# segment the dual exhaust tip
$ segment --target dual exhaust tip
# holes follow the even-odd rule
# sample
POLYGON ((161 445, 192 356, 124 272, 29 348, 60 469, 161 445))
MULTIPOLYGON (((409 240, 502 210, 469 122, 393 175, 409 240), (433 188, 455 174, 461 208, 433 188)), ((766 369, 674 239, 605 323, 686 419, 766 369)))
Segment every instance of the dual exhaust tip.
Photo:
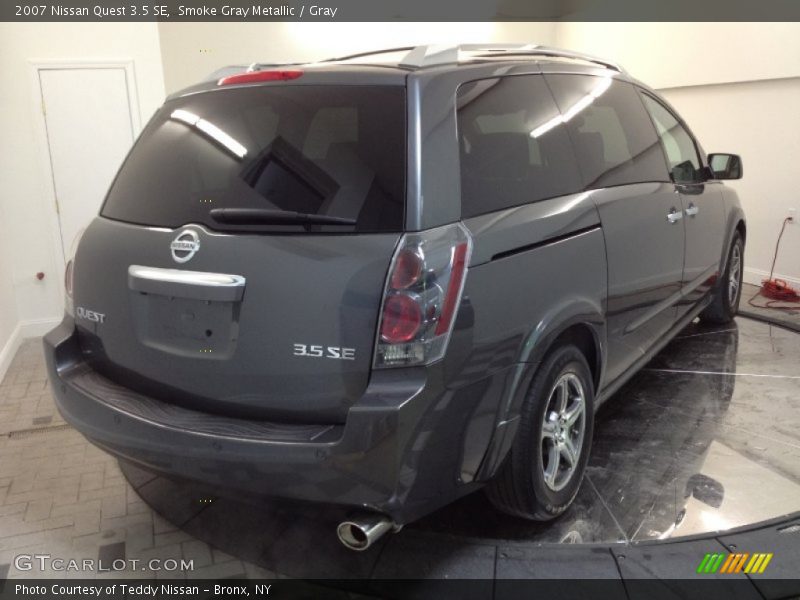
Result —
POLYGON ((349 549, 357 551, 364 551, 389 531, 399 531, 400 527, 394 524, 390 519, 383 515, 366 513, 353 516, 339 524, 337 528, 337 534, 341 543, 349 549))

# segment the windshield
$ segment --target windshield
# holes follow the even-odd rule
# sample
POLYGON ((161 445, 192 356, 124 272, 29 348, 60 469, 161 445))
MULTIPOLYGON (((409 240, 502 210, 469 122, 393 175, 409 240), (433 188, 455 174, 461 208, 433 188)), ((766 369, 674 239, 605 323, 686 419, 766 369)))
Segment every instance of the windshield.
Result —
POLYGON ((197 222, 215 230, 355 232, 394 232, 403 230, 405 165, 405 95, 403 87, 367 86, 296 85, 292 86, 254 86, 195 94, 167 102, 143 131, 111 188, 101 214, 108 218, 143 225, 175 228, 197 222), (354 219, 356 225, 330 225, 222 224, 208 214, 214 208, 270 209, 354 219))

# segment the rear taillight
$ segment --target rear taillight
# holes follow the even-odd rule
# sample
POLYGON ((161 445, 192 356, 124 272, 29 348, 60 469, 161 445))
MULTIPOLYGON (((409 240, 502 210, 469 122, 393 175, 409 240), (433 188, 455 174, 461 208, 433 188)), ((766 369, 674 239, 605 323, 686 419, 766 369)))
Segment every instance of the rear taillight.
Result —
POLYGON ((74 316, 73 298, 74 288, 74 267, 77 248, 84 233, 85 229, 81 229, 73 239, 67 259, 64 274, 65 300, 65 311, 69 314, 74 316))
POLYGON ((222 78, 218 81, 218 85, 228 85, 275 81, 284 81, 297 79, 303 75, 303 71, 299 70, 266 70, 264 71, 254 71, 235 74, 222 78))
POLYGON ((453 224, 421 233, 408 233, 403 236, 393 258, 386 282, 383 299, 374 362, 375 368, 429 364, 442 358, 446 350, 463 290, 472 241, 469 232, 460 224, 453 224))
POLYGON ((74 260, 69 260, 66 265, 64 277, 65 297, 65 312, 70 315, 74 316, 73 290, 74 274, 74 260))
POLYGON ((64 283, 65 287, 65 291, 70 300, 73 296, 73 283, 74 277, 73 260, 68 260, 65 270, 65 279, 64 283))
POLYGON ((405 293, 394 293, 385 299, 384 304, 380 334, 382 341, 392 344, 409 342, 414 339, 423 323, 421 303, 419 299, 405 293))

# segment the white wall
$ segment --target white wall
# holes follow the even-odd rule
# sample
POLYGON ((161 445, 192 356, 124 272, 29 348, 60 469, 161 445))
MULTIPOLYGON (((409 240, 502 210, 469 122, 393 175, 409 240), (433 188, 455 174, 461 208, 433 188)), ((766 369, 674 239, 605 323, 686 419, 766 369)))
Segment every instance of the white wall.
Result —
POLYGON ((175 91, 204 79, 212 72, 225 65, 259 62, 290 62, 318 60, 363 51, 430 43, 486 42, 496 41, 551 44, 555 37, 555 23, 295 23, 160 23, 159 30, 163 58, 164 74, 167 92, 175 91))
MULTIPOLYGON (((18 316, 15 295, 13 285, 13 276, 11 259, 12 254, 9 242, 10 225, 4 217, 2 206, 0 206, 0 384, 16 351, 18 343, 18 316)), ((3 145, 0 149, 0 163, 5 162, 10 149, 3 145)), ((2 179, 0 179, 0 186, 2 186, 2 179)))
MULTIPOLYGON (((634 76, 662 92, 687 121, 706 151, 741 153, 744 163, 744 179, 730 184, 740 193, 748 222, 748 236, 745 260, 745 280, 758 284, 769 271, 776 238, 789 207, 800 208, 794 165, 800 164, 800 23, 560 23, 556 33, 556 44, 618 61, 634 76)), ((800 285, 800 226, 787 227, 776 268, 776 275, 800 285)))
POLYGON ((655 88, 661 88, 780 78, 800 75, 800 23, 592 23, 566 22, 558 24, 556 36, 557 45, 619 61, 631 74, 655 88))
POLYGON ((2 247, 9 252, 16 308, 8 308, 8 265, 0 259, 0 352, 9 343, 8 321, 23 323, 23 333, 37 334, 61 315, 60 257, 54 242, 58 233, 54 229, 52 186, 47 161, 46 146, 40 136, 42 115, 34 109, 36 103, 32 60, 95 60, 124 59, 133 61, 142 121, 146 121, 163 100, 164 88, 157 24, 96 23, 0 23, 0 72, 3 82, 0 86, 0 128, 3 138, 3 155, 0 164, 0 205, 3 222, 0 229, 3 239, 2 247), (36 272, 45 272, 45 279, 40 282, 35 279, 36 272))

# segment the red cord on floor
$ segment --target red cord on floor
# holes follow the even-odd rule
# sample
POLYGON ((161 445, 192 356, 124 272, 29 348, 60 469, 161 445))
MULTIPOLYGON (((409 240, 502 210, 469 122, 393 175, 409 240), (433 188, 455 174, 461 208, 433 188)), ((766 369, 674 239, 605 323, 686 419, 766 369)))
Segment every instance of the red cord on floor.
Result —
POLYGON ((797 291, 788 285, 786 281, 779 279, 771 279, 762 281, 761 295, 774 300, 786 302, 800 302, 800 296, 797 291))
POLYGON ((785 280, 773 278, 774 269, 778 253, 779 245, 787 224, 791 220, 787 217, 783 222, 781 230, 776 243, 775 251, 769 276, 768 278, 762 281, 762 285, 758 292, 749 299, 748 303, 752 306, 759 308, 768 308, 782 310, 798 310, 798 306, 776 306, 773 302, 792 303, 800 303, 800 294, 788 284, 785 280), (771 300, 763 305, 755 304, 753 301, 759 294, 771 300))

